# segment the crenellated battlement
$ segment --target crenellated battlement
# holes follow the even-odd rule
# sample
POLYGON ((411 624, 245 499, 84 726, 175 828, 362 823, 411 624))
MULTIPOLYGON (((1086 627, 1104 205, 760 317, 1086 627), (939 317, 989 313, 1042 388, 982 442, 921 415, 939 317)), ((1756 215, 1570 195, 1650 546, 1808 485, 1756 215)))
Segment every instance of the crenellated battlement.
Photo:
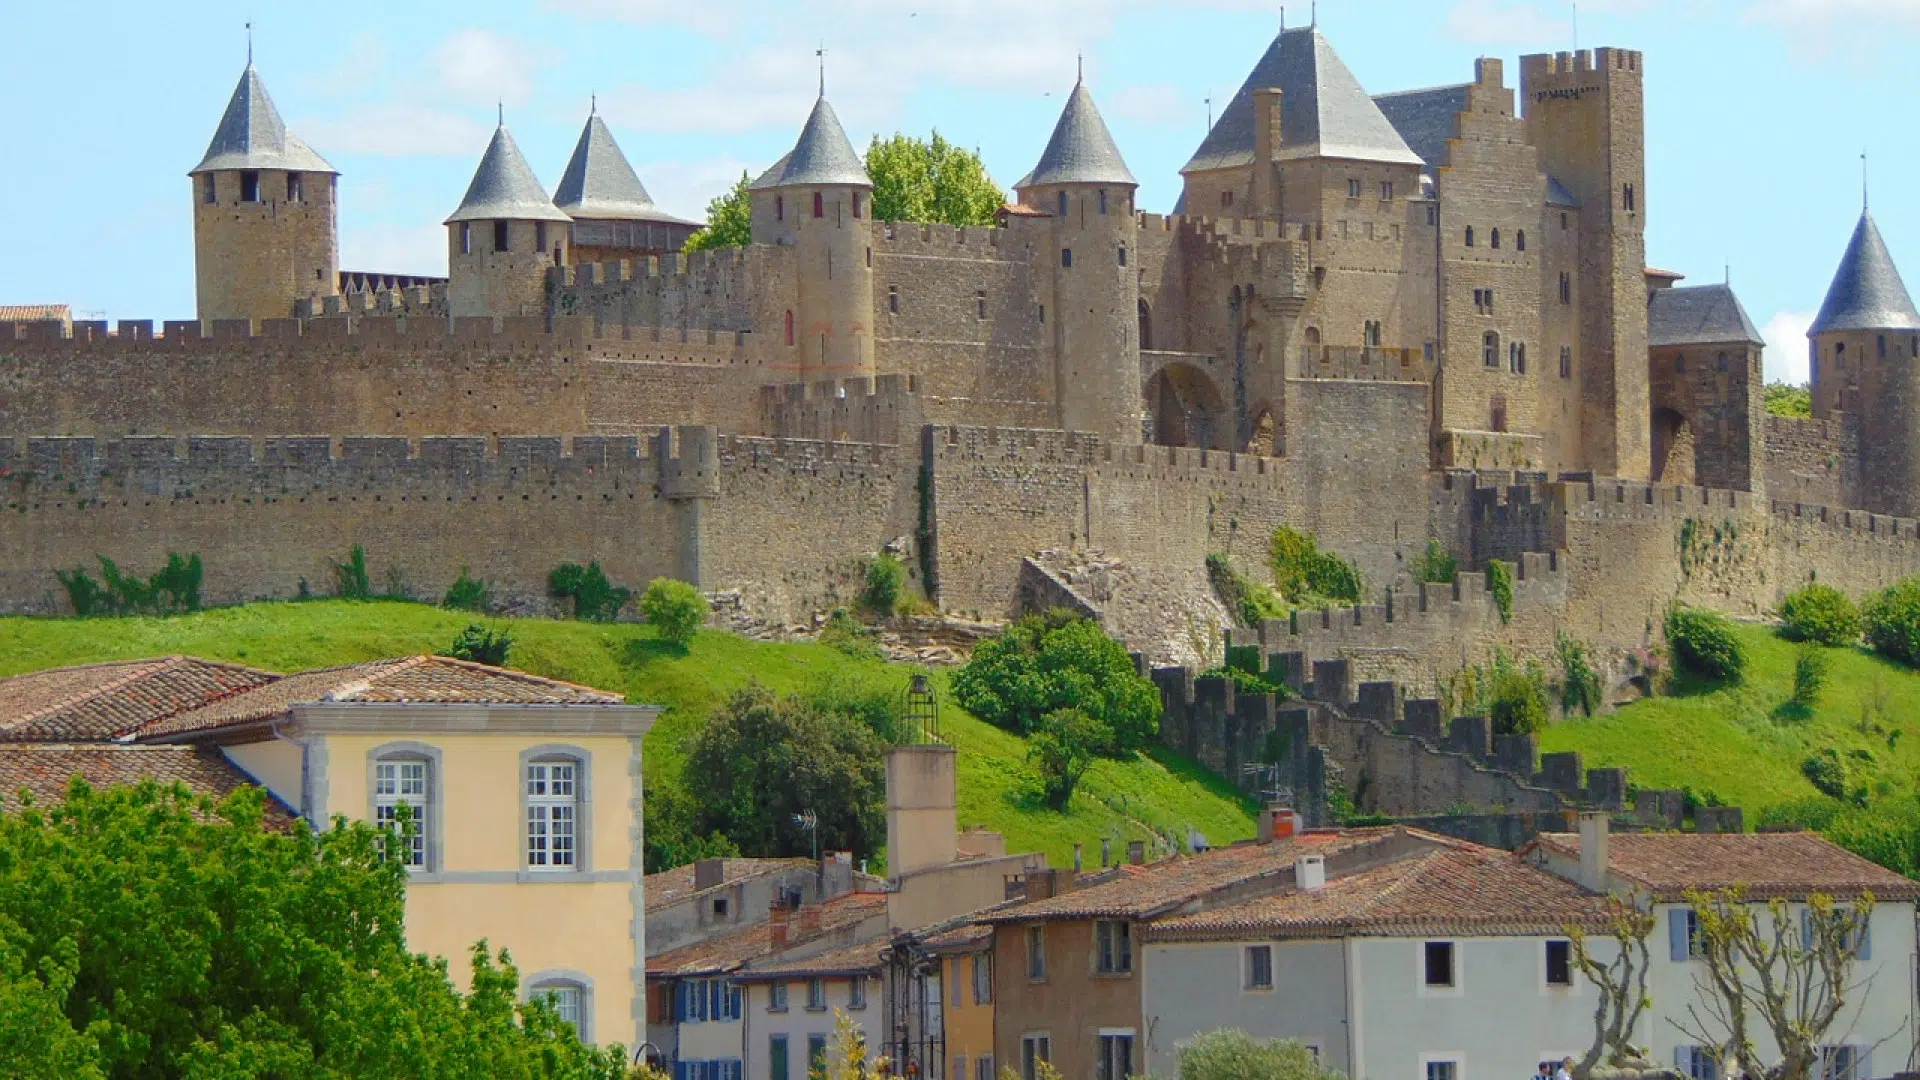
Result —
POLYGON ((629 260, 616 260, 552 268, 548 273, 550 283, 557 289, 617 285, 622 283, 667 278, 700 278, 734 273, 748 263, 754 249, 726 246, 695 251, 651 255, 629 260))
POLYGON ((305 345, 331 350, 342 346, 407 349, 480 346, 579 347, 614 343, 658 346, 659 359, 677 358, 685 349, 743 351, 749 339, 746 332, 599 324, 591 316, 411 317, 390 314, 257 320, 167 320, 156 334, 154 320, 120 320, 111 332, 106 321, 75 321, 69 334, 58 322, 0 322, 0 347, 12 352, 65 351, 93 355, 161 349, 190 353, 231 351, 239 343, 296 350, 305 345))
POLYGON ((1587 76, 1614 71, 1638 73, 1642 71, 1644 57, 1642 51, 1608 47, 1523 56, 1520 61, 1528 73, 1528 81, 1536 86, 1577 81, 1587 76))
POLYGON ((944 459, 956 461, 985 459, 1043 465, 1071 464, 1097 468, 1134 477, 1179 477, 1200 474, 1224 478, 1243 477, 1248 479, 1278 475, 1281 459, 1207 449, 1131 443, 1110 443, 1088 433, 1053 430, 941 425, 934 428, 934 452, 944 459))
POLYGON ((901 222, 876 225, 873 238, 877 255, 894 255, 1008 258, 1014 257, 1014 253, 1001 254, 1003 236, 1008 230, 995 227, 963 226, 901 222))

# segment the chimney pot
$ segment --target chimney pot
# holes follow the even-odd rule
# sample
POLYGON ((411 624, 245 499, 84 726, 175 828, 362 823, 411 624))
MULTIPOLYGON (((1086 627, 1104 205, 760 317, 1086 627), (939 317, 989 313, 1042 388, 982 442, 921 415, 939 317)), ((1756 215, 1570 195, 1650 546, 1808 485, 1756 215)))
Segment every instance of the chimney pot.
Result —
POLYGON ((1270 843, 1295 836, 1301 831, 1299 816, 1290 808, 1278 803, 1269 806, 1261 811, 1258 824, 1258 840, 1262 843, 1270 843))
POLYGON ((1318 891, 1324 888, 1326 883, 1324 857, 1317 855, 1302 855, 1295 859, 1295 883, 1297 888, 1303 891, 1318 891))
POLYGON ((1133 865, 1144 865, 1146 846, 1144 840, 1131 840, 1128 844, 1128 860, 1133 865))
POLYGON ((711 858, 696 861, 694 869, 695 890, 703 890, 723 883, 725 876, 725 858, 711 858))

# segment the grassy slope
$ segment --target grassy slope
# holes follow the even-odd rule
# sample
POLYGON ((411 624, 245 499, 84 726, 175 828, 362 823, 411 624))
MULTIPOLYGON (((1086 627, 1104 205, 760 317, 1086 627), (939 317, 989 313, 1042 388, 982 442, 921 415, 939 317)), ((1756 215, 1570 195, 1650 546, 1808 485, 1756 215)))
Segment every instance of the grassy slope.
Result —
POLYGON ((1769 805, 1819 794, 1801 773, 1800 764, 1809 753, 1831 746, 1845 756, 1857 750, 1871 754, 1871 761, 1851 758, 1855 771, 1873 778, 1880 796, 1912 794, 1920 762, 1920 735, 1906 729, 1920 726, 1920 676, 1860 649, 1824 649, 1831 663, 1827 688, 1810 719, 1786 719, 1776 710, 1791 695, 1796 645, 1780 639, 1769 627, 1742 624, 1736 629, 1748 656, 1749 673, 1742 685, 1717 689, 1680 685, 1674 695, 1637 702, 1609 716, 1575 719, 1552 726, 1540 739, 1543 751, 1581 750, 1587 765, 1627 766, 1631 782, 1644 787, 1692 788, 1746 809, 1750 825, 1769 805), (1883 701, 1881 713, 1862 730, 1863 708, 1883 701), (1904 732, 1890 749, 1887 738, 1895 731, 1904 732))
MULTIPOLYGON (((262 603, 175 617, 96 619, 0 618, 0 677, 48 667, 178 652, 285 671, 442 650, 472 617, 415 603, 315 601, 299 603, 262 603)), ((605 625, 528 619, 507 621, 515 640, 510 659, 513 668, 628 694, 629 700, 667 707, 648 741, 648 770, 655 781, 680 773, 683 743, 728 692, 755 679, 779 691, 801 691, 822 680, 885 680, 903 685, 909 668, 855 659, 814 644, 762 644, 724 633, 704 631, 688 655, 666 646, 645 625, 605 625)), ((945 701, 941 716, 948 740, 959 749, 960 821, 1003 831, 1011 851, 1040 850, 1064 866, 1075 841, 1084 842, 1090 859, 1103 835, 1123 841, 1144 836, 1141 824, 1179 835, 1191 824, 1216 844, 1252 835, 1251 806, 1219 778, 1174 754, 1160 754, 1127 762, 1101 762, 1083 783, 1067 814, 1041 808, 1026 764, 1024 740, 988 726, 945 701)))

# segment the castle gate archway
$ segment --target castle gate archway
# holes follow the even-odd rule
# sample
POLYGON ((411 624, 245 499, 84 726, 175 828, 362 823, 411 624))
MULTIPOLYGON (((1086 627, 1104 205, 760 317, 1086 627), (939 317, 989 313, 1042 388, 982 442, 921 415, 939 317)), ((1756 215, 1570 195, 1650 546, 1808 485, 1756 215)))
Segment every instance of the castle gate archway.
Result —
POLYGON ((1226 449, 1231 434, 1230 420, 1223 395, 1207 373, 1189 363, 1167 363, 1153 374, 1147 385, 1147 408, 1151 421, 1152 442, 1160 445, 1226 449))

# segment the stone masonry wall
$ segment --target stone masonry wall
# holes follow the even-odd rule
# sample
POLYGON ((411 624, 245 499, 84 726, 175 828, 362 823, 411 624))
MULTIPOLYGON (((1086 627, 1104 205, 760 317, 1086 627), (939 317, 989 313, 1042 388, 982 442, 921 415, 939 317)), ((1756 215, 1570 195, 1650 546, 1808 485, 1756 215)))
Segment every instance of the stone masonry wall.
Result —
POLYGON ((1843 416, 1828 421, 1767 415, 1765 419, 1764 461, 1766 493, 1774 501, 1833 507, 1857 506, 1862 502, 1858 427, 1851 417, 1843 416))

